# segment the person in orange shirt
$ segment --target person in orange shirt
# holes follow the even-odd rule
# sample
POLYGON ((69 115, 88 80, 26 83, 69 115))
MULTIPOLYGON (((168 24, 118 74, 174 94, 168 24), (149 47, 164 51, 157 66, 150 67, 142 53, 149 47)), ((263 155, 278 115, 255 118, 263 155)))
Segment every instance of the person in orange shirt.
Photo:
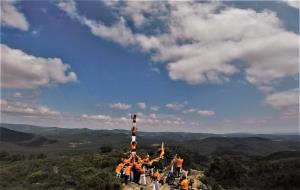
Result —
POLYGON ((124 180, 125 184, 127 185, 130 179, 132 167, 132 164, 131 165, 130 163, 125 165, 126 167, 125 166, 124 180))
POLYGON ((128 164, 129 163, 130 163, 131 158, 132 157, 128 156, 124 159, 123 160, 124 165, 128 164))
POLYGON ((124 166, 124 165, 121 161, 117 166, 115 170, 116 174, 116 176, 120 178, 121 176, 121 172, 124 166))
POLYGON ((143 158, 142 162, 143 160, 143 166, 146 172, 147 170, 148 172, 149 166, 150 158, 148 154, 143 158))
POLYGON ((183 176, 180 182, 180 190, 188 190, 189 188, 189 180, 185 178, 187 177, 183 176))
POLYGON ((139 177, 139 184, 142 185, 146 185, 146 181, 145 170, 143 166, 143 160, 139 160, 138 162, 135 162, 135 168, 138 172, 140 176, 139 177))
POLYGON ((179 155, 177 155, 176 164, 176 176, 179 177, 181 172, 184 160, 182 158, 181 159, 179 155))
POLYGON ((159 181, 160 183, 161 176, 158 170, 156 169, 152 176, 153 178, 153 190, 159 190, 160 186, 159 181))

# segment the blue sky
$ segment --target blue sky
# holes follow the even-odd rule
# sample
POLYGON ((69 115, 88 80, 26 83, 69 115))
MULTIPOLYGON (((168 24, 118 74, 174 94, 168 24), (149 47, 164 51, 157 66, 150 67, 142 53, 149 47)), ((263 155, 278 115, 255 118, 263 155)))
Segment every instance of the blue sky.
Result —
POLYGON ((147 131, 172 131, 224 133, 233 132, 251 132, 264 133, 297 132, 299 124, 299 68, 298 64, 299 56, 299 5, 283 2, 215 2, 211 3, 169 2, 104 2, 98 1, 80 2, 72 1, 42 2, 33 1, 29 2, 2 2, 1 35, 1 121, 9 123, 25 123, 46 126, 73 127, 84 127, 98 129, 129 128, 129 113, 136 113, 140 114, 140 129, 147 131))

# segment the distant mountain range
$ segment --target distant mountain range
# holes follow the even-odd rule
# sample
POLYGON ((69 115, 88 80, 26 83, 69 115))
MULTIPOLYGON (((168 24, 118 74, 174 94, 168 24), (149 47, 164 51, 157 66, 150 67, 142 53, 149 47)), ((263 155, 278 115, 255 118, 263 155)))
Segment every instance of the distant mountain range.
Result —
MULTIPOLYGON (((111 146, 115 148, 127 149, 131 138, 131 133, 127 130, 93 130, 85 128, 79 129, 72 129, 53 127, 41 127, 29 125, 17 124, 4 124, 0 124, 1 141, 6 145, 0 147, 0 150, 19 152, 23 153, 34 152, 46 152, 53 155, 69 153, 72 154, 86 152, 93 152, 97 150, 102 146, 107 145, 111 146), (18 145, 28 145, 27 148, 23 148, 18 145), (30 146, 35 146, 41 148, 30 148, 30 146)), ((240 133, 234 134, 220 134, 198 133, 153 132, 139 132, 137 138, 139 150, 144 151, 151 151, 155 145, 164 142, 167 148, 176 150, 180 147, 191 152, 195 152, 202 155, 217 155, 228 154, 267 155, 279 151, 291 151, 300 150, 299 134, 244 134, 240 133)))
MULTIPOLYGON (((199 140, 210 137, 240 137, 242 138, 247 137, 251 137, 266 138, 272 140, 279 140, 277 141, 286 140, 291 140, 300 141, 300 137, 298 133, 290 134, 262 134, 240 133, 214 134, 212 133, 199 133, 177 132, 144 132, 140 131, 138 135, 146 139, 155 137, 156 138, 162 138, 162 136, 164 140, 175 140, 179 141, 192 140, 199 140)), ((23 124, 12 124, 0 123, 0 126, 10 129, 23 132, 32 133, 43 135, 45 134, 48 135, 79 134, 95 135, 102 134, 121 134, 130 135, 131 132, 128 130, 117 129, 109 130, 103 129, 99 130, 95 130, 86 128, 71 128, 49 127, 43 127, 31 125, 23 124)))
POLYGON ((39 146, 47 144, 49 144, 57 142, 56 140, 51 140, 46 138, 42 136, 36 135, 32 133, 28 133, 17 131, 2 127, 0 127, 0 141, 3 142, 13 143, 18 145, 29 146, 39 146))

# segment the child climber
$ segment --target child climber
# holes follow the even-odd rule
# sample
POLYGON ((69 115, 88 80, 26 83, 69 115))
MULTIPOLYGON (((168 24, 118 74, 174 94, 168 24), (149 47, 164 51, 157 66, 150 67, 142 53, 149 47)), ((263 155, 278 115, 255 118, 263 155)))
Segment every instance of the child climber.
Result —
POLYGON ((138 128, 136 126, 136 118, 137 118, 136 114, 132 115, 131 117, 133 121, 133 127, 131 129, 132 136, 132 140, 130 141, 135 142, 136 140, 136 135, 138 128))

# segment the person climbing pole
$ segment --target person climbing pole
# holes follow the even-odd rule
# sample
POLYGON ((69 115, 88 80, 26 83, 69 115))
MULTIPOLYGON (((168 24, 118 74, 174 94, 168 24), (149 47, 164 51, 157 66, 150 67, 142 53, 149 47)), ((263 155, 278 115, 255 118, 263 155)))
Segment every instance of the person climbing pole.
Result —
POLYGON ((181 172, 184 160, 178 155, 177 154, 176 163, 176 176, 179 177, 180 177, 181 172))
POLYGON ((135 114, 130 116, 132 117, 131 118, 133 122, 133 125, 131 129, 132 136, 132 140, 130 141, 135 142, 136 140, 136 135, 138 128, 136 127, 136 123, 137 115, 135 114))
POLYGON ((189 188, 189 180, 185 177, 187 176, 183 176, 182 179, 181 178, 179 185, 180 183, 180 190, 188 190, 189 188))

